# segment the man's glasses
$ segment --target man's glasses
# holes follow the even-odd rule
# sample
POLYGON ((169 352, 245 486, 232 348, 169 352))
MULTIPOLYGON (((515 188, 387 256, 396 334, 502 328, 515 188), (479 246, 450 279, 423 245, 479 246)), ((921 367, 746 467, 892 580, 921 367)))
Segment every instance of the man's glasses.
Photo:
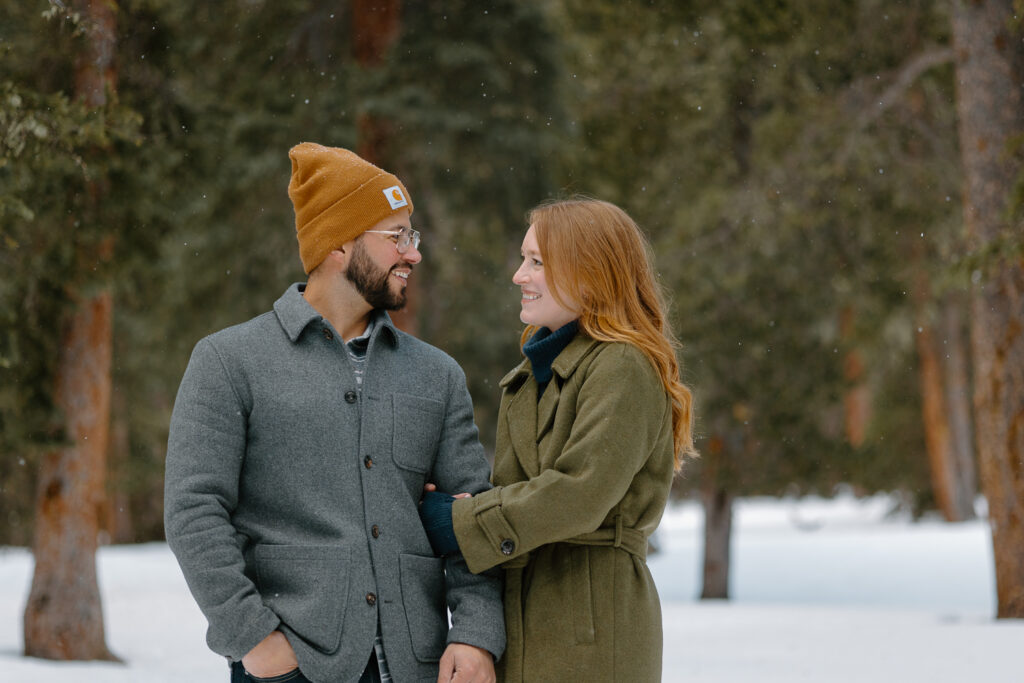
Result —
POLYGON ((399 254, 403 254, 407 252, 410 247, 418 249, 420 242, 420 233, 416 230, 410 227, 404 227, 400 230, 395 231, 377 230, 366 230, 365 232, 388 235, 396 245, 396 249, 399 254))

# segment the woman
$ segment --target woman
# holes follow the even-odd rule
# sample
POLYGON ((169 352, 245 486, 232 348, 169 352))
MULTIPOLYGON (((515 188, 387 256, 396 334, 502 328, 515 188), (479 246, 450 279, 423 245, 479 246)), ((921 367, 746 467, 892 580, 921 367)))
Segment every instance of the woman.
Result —
POLYGON ((427 493, 420 513, 438 554, 460 551, 474 573, 500 565, 506 571, 505 608, 508 647, 499 664, 499 681, 660 681, 663 633, 658 595, 645 561, 647 539, 660 522, 675 471, 693 451, 690 392, 679 380, 679 367, 645 238, 634 222, 619 208, 606 202, 584 198, 547 203, 533 210, 522 246, 523 261, 512 280, 521 287, 524 362, 503 378, 492 489, 472 497, 427 493))

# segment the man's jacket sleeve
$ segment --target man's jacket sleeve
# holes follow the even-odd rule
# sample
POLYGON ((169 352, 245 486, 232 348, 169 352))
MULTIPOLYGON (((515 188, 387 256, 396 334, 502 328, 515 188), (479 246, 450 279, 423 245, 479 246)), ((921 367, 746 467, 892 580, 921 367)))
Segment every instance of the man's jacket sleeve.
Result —
MULTIPOLYGON (((503 572, 499 569, 478 574, 470 572, 463 557, 457 554, 446 559, 447 598, 453 621, 447 641, 469 644, 489 651, 498 659, 505 649, 505 634, 502 601, 502 584, 503 572)), ((467 492, 476 494, 489 488, 489 466, 480 443, 464 372, 454 363, 449 375, 447 404, 444 428, 433 474, 434 481, 440 490, 453 493, 467 492)))
POLYGON ((246 449, 247 408, 232 384, 224 363, 213 343, 208 339, 199 342, 194 350, 178 392, 170 425, 165 477, 165 529, 168 542, 177 558, 189 587, 209 623, 207 641, 211 650, 237 661, 279 625, 279 618, 264 604, 254 584, 244 573, 244 562, 236 532, 231 522, 231 515, 237 504, 239 477, 246 449))

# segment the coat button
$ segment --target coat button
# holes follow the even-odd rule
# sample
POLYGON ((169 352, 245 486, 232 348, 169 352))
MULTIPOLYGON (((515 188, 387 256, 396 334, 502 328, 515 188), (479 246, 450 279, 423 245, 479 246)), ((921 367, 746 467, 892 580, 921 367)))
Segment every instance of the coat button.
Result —
POLYGON ((367 603, 371 606, 375 605, 377 598, 375 594, 371 592, 366 595, 366 599, 367 603))
POLYGON ((374 539, 379 538, 380 534, 380 530, 378 525, 373 525, 371 529, 371 533, 374 539))
POLYGON ((501 552, 505 555, 510 555, 514 552, 515 548, 515 544, 512 540, 508 539, 503 539, 500 545, 501 552))
POLYGON ((364 456, 364 465, 366 469, 369 469, 373 467, 373 462, 372 457, 368 456, 364 456))
POLYGON ((324 328, 323 331, 323 336, 329 341, 333 339, 333 335, 330 329, 324 328))
POLYGON ((357 395, 355 391, 349 391, 345 393, 344 397, 346 401, 351 404, 357 402, 357 395))

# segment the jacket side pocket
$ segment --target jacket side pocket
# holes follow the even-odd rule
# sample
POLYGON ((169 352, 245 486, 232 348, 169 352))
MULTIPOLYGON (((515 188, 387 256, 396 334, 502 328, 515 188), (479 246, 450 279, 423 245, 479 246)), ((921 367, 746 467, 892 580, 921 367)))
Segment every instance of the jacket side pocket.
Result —
POLYGON ((283 623, 318 650, 329 655, 338 649, 346 609, 349 578, 349 552, 347 548, 331 546, 259 545, 255 549, 255 560, 260 594, 264 603, 280 617, 283 623))
POLYGON ((448 630, 445 597, 445 580, 443 559, 407 554, 399 556, 402 597, 413 653, 420 662, 430 663, 439 661, 446 645, 448 630))
POLYGON ((593 595, 590 568, 590 549, 586 546, 569 546, 572 589, 573 598, 571 606, 576 643, 581 644, 589 644, 595 642, 595 631, 593 607, 593 595))

